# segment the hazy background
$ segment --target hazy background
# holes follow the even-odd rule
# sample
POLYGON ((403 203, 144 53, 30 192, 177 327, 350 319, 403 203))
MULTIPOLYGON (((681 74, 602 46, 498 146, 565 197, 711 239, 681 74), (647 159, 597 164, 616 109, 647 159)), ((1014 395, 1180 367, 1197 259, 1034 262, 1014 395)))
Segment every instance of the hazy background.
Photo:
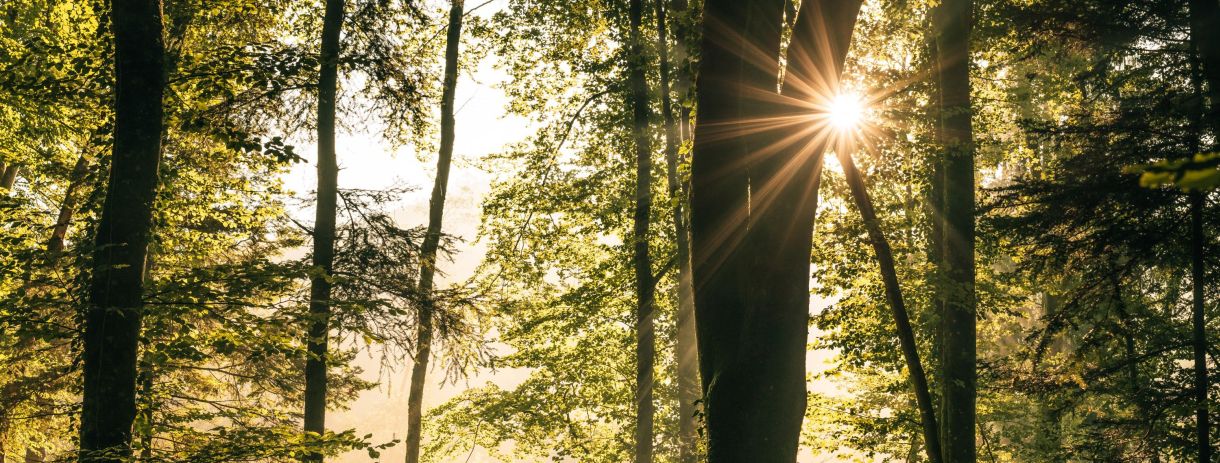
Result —
MULTIPOLYGON (((443 224, 444 232, 462 238, 452 262, 441 262, 439 266, 444 275, 438 278, 437 286, 469 278, 485 254, 485 246, 475 238, 481 218, 481 203, 489 188, 490 175, 479 168, 481 158, 525 138, 532 130, 527 120, 505 114, 506 95, 496 86, 508 77, 496 68, 497 57, 489 56, 478 69, 461 72, 456 92, 456 140, 443 224)), ((435 153, 420 153, 411 148, 396 149, 381 139, 375 129, 359 133, 340 133, 337 142, 340 188, 364 188, 411 187, 415 189, 390 208, 401 226, 426 225, 430 194, 435 173, 435 153)), ((374 351, 360 354, 356 362, 365 370, 364 378, 380 382, 378 387, 365 392, 346 410, 331 410, 327 417, 327 428, 333 430, 355 429, 358 435, 373 433, 375 444, 405 437, 407 402, 411 366, 409 362, 388 371, 382 368, 381 355, 374 351)), ((524 380, 528 372, 517 370, 500 370, 495 372, 485 371, 454 384, 441 384, 444 375, 430 371, 424 399, 424 417, 431 407, 445 402, 469 387, 479 387, 490 381, 509 389, 524 380)), ((298 142, 298 152, 308 161, 296 165, 285 180, 287 186, 301 196, 312 194, 316 184, 316 146, 311 142, 298 142)), ((484 449, 474 449, 469 455, 457 455, 446 462, 488 463, 498 461, 488 457, 484 449)), ((823 370, 831 352, 811 351, 806 361, 811 371, 823 370)), ((383 452, 379 462, 401 462, 404 456, 401 444, 383 452)), ((473 13, 486 18, 505 7, 508 0, 497 0, 473 13)), ((340 463, 366 463, 370 460, 364 451, 349 453, 336 460, 340 463)), ((833 457, 811 455, 806 452, 799 457, 801 463, 837 462, 833 457)), ((810 382, 810 390, 830 393, 837 385, 825 381, 810 382)), ((303 218, 312 219, 313 210, 297 211, 303 218)), ((813 309, 819 310, 823 301, 815 301, 813 309)), ((482 2, 468 2, 470 8, 482 2)))

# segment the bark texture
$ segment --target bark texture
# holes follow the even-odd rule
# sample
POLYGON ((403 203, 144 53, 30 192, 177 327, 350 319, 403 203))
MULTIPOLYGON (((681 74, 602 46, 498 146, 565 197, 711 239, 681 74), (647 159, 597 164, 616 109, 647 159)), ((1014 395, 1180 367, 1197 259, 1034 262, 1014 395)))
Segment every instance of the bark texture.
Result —
POLYGON ((151 235, 153 204, 156 195, 163 123, 162 98, 165 86, 161 7, 159 0, 112 0, 110 20, 115 42, 115 114, 113 156, 107 190, 100 218, 83 337, 83 396, 80 423, 80 461, 90 463, 115 463, 131 457, 132 424, 136 413, 135 394, 137 347, 141 328, 143 281, 146 254, 151 235))
POLYGON ((449 14, 441 106, 441 135, 434 186, 430 199, 429 218, 426 234, 421 249, 421 266, 418 288, 421 304, 418 318, 415 362, 413 366, 408 401, 408 427, 406 441, 406 463, 418 463, 420 455, 423 395, 431 353, 434 331, 434 315, 436 308, 433 292, 438 253, 442 236, 442 225, 455 137, 455 122, 454 111, 464 4, 463 0, 452 0, 449 14))
MULTIPOLYGON (((317 141, 318 148, 317 169, 318 177, 315 224, 313 235, 313 254, 309 313, 310 315, 307 344, 308 356, 305 369, 304 414, 304 431, 321 434, 325 432, 325 418, 327 399, 327 357, 331 310, 331 284, 329 277, 333 271, 338 189, 338 172, 335 143, 336 97, 341 30, 344 18, 345 0, 326 0, 321 42, 321 59, 318 86, 317 141)), ((302 458, 308 462, 321 462, 324 456, 315 452, 302 458)))
POLYGON ((12 188, 21 169, 19 165, 10 165, 5 168, 0 176, 0 187, 9 190, 12 188))
POLYGON ((70 175, 69 182, 64 194, 64 198, 61 202, 56 222, 52 229, 51 237, 47 240, 47 250, 53 256, 58 256, 64 249, 67 232, 76 211, 79 196, 78 192, 82 185, 88 172, 89 164, 88 158, 84 152, 78 158, 70 175))

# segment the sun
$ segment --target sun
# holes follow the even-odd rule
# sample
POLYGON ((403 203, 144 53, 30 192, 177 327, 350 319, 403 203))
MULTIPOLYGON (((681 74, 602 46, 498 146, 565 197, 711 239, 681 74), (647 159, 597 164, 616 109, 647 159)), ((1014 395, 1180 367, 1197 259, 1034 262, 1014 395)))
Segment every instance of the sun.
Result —
POLYGON ((841 93, 834 98, 830 103, 828 107, 828 117, 831 124, 840 130, 851 130, 857 128, 863 118, 865 109, 862 99, 859 95, 852 93, 841 93))

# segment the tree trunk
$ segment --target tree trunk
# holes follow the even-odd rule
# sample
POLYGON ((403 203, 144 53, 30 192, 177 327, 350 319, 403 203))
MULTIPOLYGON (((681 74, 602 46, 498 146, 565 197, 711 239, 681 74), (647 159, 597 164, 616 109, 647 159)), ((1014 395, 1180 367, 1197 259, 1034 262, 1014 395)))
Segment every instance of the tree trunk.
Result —
POLYGON ((78 158, 70 175, 69 182, 64 194, 64 198, 60 206, 56 222, 52 230, 51 236, 47 242, 47 250, 53 256, 58 256, 64 249, 66 235, 76 209, 79 198, 78 191, 81 187, 87 173, 89 164, 87 156, 83 151, 78 158))
POLYGON ((439 248, 442 235, 442 223, 455 136, 454 105, 459 63, 458 59, 464 10, 463 0, 452 0, 448 23, 441 109, 441 141, 438 155, 436 176, 430 202, 428 227, 421 250, 421 265, 418 289, 422 303, 418 317, 416 354, 412 372, 408 403, 408 427, 406 441, 406 463, 418 463, 422 432, 422 416, 423 394, 430 357, 434 331, 433 318, 436 306, 432 296, 439 248))
MULTIPOLYGON (((692 93, 693 67, 696 63, 691 57, 690 49, 692 15, 700 12, 696 10, 691 10, 687 0, 671 0, 670 7, 666 10, 667 21, 672 23, 672 30, 674 39, 672 53, 672 63, 676 63, 674 75, 674 88, 678 104, 677 112, 679 139, 683 142, 690 141, 693 137, 691 122, 692 108, 694 103, 692 93)), ((683 183, 683 193, 689 193, 685 183, 683 183)))
POLYGON ((650 113, 649 96, 645 72, 646 61, 641 34, 643 8, 642 0, 629 0, 629 59, 628 81, 630 92, 629 99, 633 120, 633 133, 636 162, 636 179, 633 235, 635 280, 637 297, 636 310, 636 404, 635 463, 651 463, 654 420, 653 388, 655 355, 654 310, 654 285, 649 248, 650 215, 652 200, 651 191, 652 151, 649 124, 650 113))
POLYGON ((699 116, 692 169, 692 259, 698 329, 711 462, 790 462, 795 459, 806 394, 804 362, 808 319, 808 281, 817 170, 821 152, 813 132, 800 130, 808 126, 809 109, 796 94, 813 95, 813 81, 836 85, 860 2, 805 1, 798 16, 790 48, 789 73, 804 84, 785 84, 786 107, 776 93, 780 36, 783 24, 785 1, 743 2, 723 1, 706 2, 702 63, 698 84, 699 116), (785 121, 783 133, 767 126, 778 118, 785 121))
POLYGON ((10 165, 5 168, 0 176, 0 188, 4 188, 6 190, 11 190, 20 171, 20 165, 10 165))
MULTIPOLYGON (((804 400, 803 368, 792 369, 794 350, 804 351, 804 341, 792 342, 795 320, 755 320, 747 296, 748 254, 743 248, 747 233, 749 177, 742 160, 750 158, 750 140, 739 130, 743 122, 767 116, 759 101, 745 98, 774 92, 778 66, 777 60, 783 11, 783 0, 744 2, 736 0, 709 0, 705 2, 701 65, 697 78, 698 122, 695 128, 691 186, 691 252, 696 310, 696 320, 710 463, 744 462, 774 463, 794 461, 804 400)), ((799 325, 807 323, 802 315, 799 325)))
POLYGON ((976 340, 976 319, 974 239, 975 233, 975 191, 969 72, 969 43, 972 26, 972 0, 944 0, 933 15, 936 34, 937 68, 940 98, 940 130, 943 153, 943 261, 942 272, 947 285, 943 289, 944 311, 941 317, 941 385, 942 391, 941 444, 945 463, 975 462, 976 340))
POLYGON ((1208 399, 1209 380, 1206 360, 1208 341, 1206 337, 1205 288, 1205 271, 1204 267, 1205 249, 1204 219, 1203 214, 1207 199, 1202 192, 1189 192, 1191 223, 1191 251, 1193 298, 1192 303, 1192 330, 1194 361, 1194 393, 1196 416, 1196 439, 1198 462, 1211 462, 1211 450, 1209 434, 1209 422, 1208 399))
MULTIPOLYGON (((305 368, 304 417, 304 431, 321 434, 325 432, 325 418, 327 399, 327 356, 331 309, 331 284, 329 277, 333 270, 338 188, 338 173, 335 139, 337 85, 341 30, 344 19, 344 0, 326 0, 322 32, 318 94, 317 136, 318 154, 317 164, 318 178, 315 225, 313 236, 313 253, 309 312, 310 316, 307 345, 308 357, 305 368)), ((308 462, 322 462, 323 456, 319 453, 311 453, 302 459, 308 462)))
POLYGON ((136 357, 141 326, 144 264, 151 233, 153 209, 157 186, 163 124, 164 56, 160 2, 156 0, 112 0, 111 21, 115 44, 115 115, 113 157, 107 192, 100 218, 83 337, 83 396, 80 423, 80 461, 90 463, 117 463, 131 457, 132 424, 135 416, 136 357))
POLYGON ((657 28, 660 77, 661 108, 665 126, 665 152, 667 184, 676 239, 676 256, 678 268, 675 357, 677 368, 678 425, 679 463, 694 463, 696 457, 697 435, 695 416, 695 406, 700 394, 698 380, 693 297, 690 262, 689 238, 685 215, 685 198, 681 181, 678 174, 678 151, 681 140, 680 128, 673 112, 670 83, 670 75, 672 64, 669 59, 669 45, 666 9, 661 0, 655 0, 655 16, 657 28))
POLYGON ((926 453, 930 462, 939 463, 942 459, 935 411, 924 369, 921 362, 915 337, 903 299, 890 246, 883 233, 867 190, 863 176, 856 167, 849 151, 840 147, 836 152, 854 200, 859 209, 878 262, 887 298, 890 305, 900 343, 901 350, 907 367, 911 386, 919 409, 926 453))
MULTIPOLYGON (((1203 217, 1206 201, 1205 193, 1193 191, 1190 195, 1193 297, 1192 327, 1195 362, 1196 435, 1198 462, 1210 462, 1212 453, 1209 436, 1209 421, 1208 398, 1209 381, 1206 360, 1208 341, 1206 337, 1204 246, 1205 240, 1203 217)), ((1208 103, 1205 114, 1206 123, 1212 128, 1213 141, 1220 136, 1220 4, 1213 0, 1190 0, 1191 42, 1198 55, 1198 61, 1208 86, 1208 103)), ((1210 149, 1218 149, 1215 144, 1210 149)))
POLYGON ((1208 84, 1208 95, 1210 102, 1208 106, 1206 118, 1213 131, 1214 136, 1220 137, 1220 3, 1215 0, 1190 0, 1190 18, 1192 42, 1198 53, 1202 66, 1202 70, 1208 84))
MULTIPOLYGON (((750 166, 749 228, 746 240, 751 259, 748 277, 749 302, 762 338, 768 340, 757 354, 773 361, 777 378, 778 406, 787 408, 776 413, 789 436, 797 436, 804 416, 807 391, 805 366, 810 300, 810 259, 823 156, 826 148, 826 135, 814 124, 810 124, 810 102, 825 101, 839 92, 839 81, 860 7, 861 1, 806 0, 795 14, 781 91, 768 106, 767 120, 783 120, 780 131, 766 133, 750 149, 755 163, 750 166)), ((796 437, 787 437, 786 447, 797 443, 796 437)))

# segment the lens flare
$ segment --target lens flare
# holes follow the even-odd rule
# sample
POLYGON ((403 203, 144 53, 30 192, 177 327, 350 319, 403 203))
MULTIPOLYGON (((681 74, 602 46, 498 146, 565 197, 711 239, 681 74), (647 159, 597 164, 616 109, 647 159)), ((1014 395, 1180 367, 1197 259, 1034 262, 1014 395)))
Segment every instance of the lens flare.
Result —
POLYGON ((836 96, 829 106, 828 111, 828 116, 832 125, 840 130, 851 130, 857 128, 863 118, 864 112, 864 106, 860 96, 852 93, 844 93, 836 96))

